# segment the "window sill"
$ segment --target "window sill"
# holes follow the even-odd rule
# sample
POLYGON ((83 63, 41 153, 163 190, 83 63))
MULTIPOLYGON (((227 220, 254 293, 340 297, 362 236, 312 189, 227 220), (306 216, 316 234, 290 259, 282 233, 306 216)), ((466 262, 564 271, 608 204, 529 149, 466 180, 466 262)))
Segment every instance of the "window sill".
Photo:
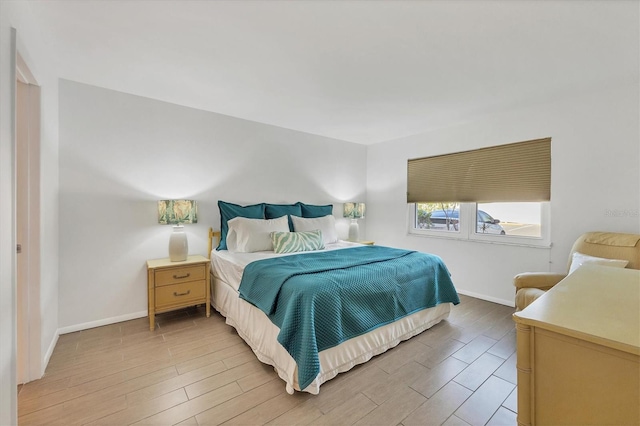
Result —
POLYGON ((465 235, 452 235, 450 234, 444 235, 432 232, 416 232, 408 231, 407 236, 411 237, 428 238, 447 240, 453 241, 474 243, 513 246, 541 249, 551 249, 552 243, 537 238, 535 243, 529 241, 525 238, 517 238, 506 236, 492 236, 488 238, 484 238, 480 236, 469 238, 465 235), (496 237, 501 238, 505 238, 505 240, 497 240, 496 237))

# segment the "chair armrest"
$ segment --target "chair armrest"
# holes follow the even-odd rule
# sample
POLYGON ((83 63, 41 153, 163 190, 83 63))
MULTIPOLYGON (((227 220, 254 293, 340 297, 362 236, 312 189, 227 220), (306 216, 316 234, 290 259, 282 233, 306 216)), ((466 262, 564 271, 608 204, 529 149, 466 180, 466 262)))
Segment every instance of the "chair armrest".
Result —
POLYGON ((513 282, 516 289, 525 288, 537 288, 543 290, 547 290, 549 289, 566 277, 566 274, 560 274, 540 272, 529 272, 516 275, 513 282))

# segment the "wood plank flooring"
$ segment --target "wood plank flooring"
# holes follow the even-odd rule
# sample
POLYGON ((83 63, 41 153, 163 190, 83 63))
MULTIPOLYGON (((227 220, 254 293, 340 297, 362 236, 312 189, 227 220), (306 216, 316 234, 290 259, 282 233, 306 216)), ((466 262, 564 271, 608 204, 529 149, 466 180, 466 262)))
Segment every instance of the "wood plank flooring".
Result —
POLYGON ((203 307, 177 311, 157 316, 156 331, 149 331, 147 317, 60 336, 44 378, 19 387, 19 425, 264 425, 334 425, 516 425, 516 405, 515 330, 511 316, 512 308, 461 295, 461 304, 454 308, 448 320, 322 385, 320 395, 301 393, 287 395, 284 383, 270 367, 259 362, 251 350, 216 311, 207 319, 203 307))

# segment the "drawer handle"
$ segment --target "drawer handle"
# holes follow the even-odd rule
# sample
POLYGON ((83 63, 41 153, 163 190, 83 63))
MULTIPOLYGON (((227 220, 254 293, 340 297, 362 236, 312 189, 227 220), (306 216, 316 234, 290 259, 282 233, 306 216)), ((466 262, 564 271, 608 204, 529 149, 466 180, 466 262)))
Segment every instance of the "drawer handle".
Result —
POLYGON ((184 293, 180 293, 174 292, 173 295, 177 297, 179 296, 183 296, 188 295, 190 294, 190 290, 188 290, 188 291, 184 293))
POLYGON ((190 273, 186 273, 188 274, 180 276, 174 274, 173 277, 175 279, 182 279, 190 277, 190 273))

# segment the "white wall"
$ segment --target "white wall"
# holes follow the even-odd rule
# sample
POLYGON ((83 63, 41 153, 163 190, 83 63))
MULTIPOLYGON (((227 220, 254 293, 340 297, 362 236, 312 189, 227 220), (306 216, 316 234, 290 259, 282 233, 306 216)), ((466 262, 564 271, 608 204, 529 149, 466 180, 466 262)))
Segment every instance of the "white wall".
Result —
POLYGON ((59 253, 58 249, 59 231, 59 173, 58 150, 59 125, 58 118, 59 112, 58 87, 59 81, 56 76, 44 74, 48 63, 44 62, 37 69, 32 69, 41 87, 41 135, 40 158, 40 261, 40 321, 42 372, 43 375, 58 338, 59 318, 59 253))
MULTIPOLYGON (((334 209, 335 216, 341 216, 341 202, 365 199, 366 147, 153 100, 63 80, 60 84, 60 328, 65 331, 146 314, 147 305, 145 260, 167 256, 170 227, 157 225, 157 200, 180 197, 196 199, 199 204, 199 221, 197 225, 187 225, 190 253, 206 255, 208 226, 219 230, 218 199, 240 204, 260 202, 285 203, 300 201, 311 203, 339 203, 334 209)), ((348 230, 346 220, 340 219, 343 238, 348 230)))
POLYGON ((565 271, 568 253, 572 244, 581 233, 595 230, 640 233, 640 133, 639 84, 592 93, 578 98, 552 101, 486 117, 482 120, 371 146, 368 150, 367 173, 367 205, 368 237, 381 244, 410 248, 440 255, 450 268, 454 282, 459 290, 503 303, 513 303, 512 277, 517 273, 527 271, 565 271), (407 159, 459 151, 552 136, 551 238, 553 246, 549 249, 519 247, 421 237, 407 234, 406 176, 407 159), (620 213, 612 216, 611 211, 620 213))

